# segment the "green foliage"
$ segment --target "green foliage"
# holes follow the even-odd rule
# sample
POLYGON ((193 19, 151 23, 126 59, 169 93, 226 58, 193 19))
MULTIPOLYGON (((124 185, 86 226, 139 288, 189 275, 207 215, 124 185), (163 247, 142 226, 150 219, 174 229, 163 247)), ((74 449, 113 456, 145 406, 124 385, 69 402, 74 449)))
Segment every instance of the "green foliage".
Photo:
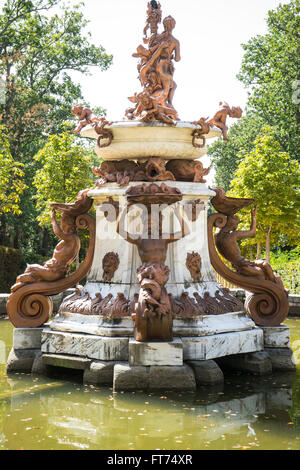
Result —
POLYGON ((300 136, 300 84, 299 80, 300 62, 300 40, 299 36, 300 26, 299 3, 294 0, 287 4, 281 5, 275 10, 269 11, 267 21, 268 31, 266 35, 253 37, 247 44, 242 45, 245 52, 238 77, 249 90, 248 108, 276 130, 276 136, 283 149, 289 153, 292 158, 299 160, 300 136))
POLYGON ((50 254, 56 241, 46 227, 39 226, 36 218, 39 214, 34 204, 35 188, 32 180, 41 166, 40 162, 32 158, 44 147, 49 135, 66 131, 65 122, 75 122, 70 110, 77 101, 86 104, 82 96, 80 85, 74 82, 71 76, 72 71, 78 71, 84 74, 89 73, 91 67, 104 71, 110 66, 112 59, 99 44, 92 44, 90 34, 86 32, 87 21, 82 11, 82 4, 75 6, 65 6, 61 0, 4 0, 1 5, 0 18, 0 76, 5 84, 5 103, 0 104, 0 122, 6 126, 12 158, 17 162, 21 162, 25 165, 19 168, 24 171, 23 182, 27 185, 19 204, 20 214, 7 213, 0 215, 0 244, 11 246, 20 249, 24 262, 38 262, 39 254, 43 258, 50 254))
POLYGON ((107 70, 113 58, 106 53, 102 46, 97 46, 90 43, 90 34, 85 34, 84 29, 87 24, 79 5, 70 8, 61 6, 59 13, 45 16, 41 13, 62 2, 55 0, 35 0, 28 2, 14 0, 6 0, 0 20, 0 52, 1 56, 0 71, 6 83, 6 101, 0 108, 2 112, 2 120, 12 128, 12 142, 19 157, 27 158, 38 150, 36 146, 40 146, 39 140, 43 137, 45 131, 50 133, 59 130, 60 124, 67 116, 71 116, 70 109, 75 100, 82 99, 80 86, 73 83, 69 72, 73 70, 88 73, 90 66, 96 66, 103 70, 107 70), (30 147, 31 153, 27 152, 30 147))
POLYGON ((276 253, 271 252, 271 256, 270 260, 273 270, 279 274, 285 286, 291 294, 300 294, 300 246, 288 252, 285 252, 280 250, 276 253))
POLYGON ((0 293, 6 293, 10 291, 10 286, 14 283, 17 276, 20 272, 20 263, 21 263, 19 251, 8 247, 0 246, 0 293))
POLYGON ((278 240, 279 236, 285 235, 290 243, 299 243, 299 202, 300 170, 299 163, 295 160, 291 160, 290 156, 282 150, 280 145, 274 137, 273 128, 265 127, 255 142, 255 147, 252 152, 240 158, 240 162, 230 185, 229 196, 244 198, 254 198, 258 206, 257 223, 257 241, 261 241, 262 237, 269 233, 273 240, 278 240))
POLYGON ((11 155, 9 141, 4 126, 0 126, 0 214, 11 212, 18 215, 20 211, 19 205, 21 196, 26 186, 22 179, 24 178, 23 165, 20 163, 15 161, 11 155))
POLYGON ((41 225, 47 225, 51 226, 51 202, 60 202, 67 203, 75 201, 79 191, 92 186, 93 182, 93 174, 91 170, 92 162, 92 157, 82 145, 76 145, 74 136, 67 132, 61 134, 49 136, 48 140, 44 148, 40 150, 33 159, 39 163, 41 167, 36 173, 33 182, 36 189, 36 194, 34 198, 36 201, 36 207, 39 213, 38 220, 41 225))
POLYGON ((211 158, 211 160, 216 172, 215 177, 216 184, 224 189, 225 191, 229 189, 229 186, 239 161, 238 155, 244 155, 247 153, 251 152, 254 147, 254 141, 264 124, 262 120, 252 113, 248 113, 248 114, 232 125, 228 132, 229 141, 224 141, 221 137, 208 147, 208 154, 211 158))
POLYGON ((300 134, 300 45, 299 35, 300 27, 299 2, 293 1, 287 4, 281 5, 275 10, 269 11, 267 20, 268 34, 254 37, 246 44, 241 45, 245 51, 238 77, 248 90, 248 97, 246 113, 242 119, 230 127, 228 134, 229 142, 219 139, 210 146, 208 151, 216 171, 216 184, 227 190, 238 163, 238 155, 243 155, 252 151, 255 140, 265 125, 271 126, 275 131, 276 139, 292 159, 299 160, 300 134))

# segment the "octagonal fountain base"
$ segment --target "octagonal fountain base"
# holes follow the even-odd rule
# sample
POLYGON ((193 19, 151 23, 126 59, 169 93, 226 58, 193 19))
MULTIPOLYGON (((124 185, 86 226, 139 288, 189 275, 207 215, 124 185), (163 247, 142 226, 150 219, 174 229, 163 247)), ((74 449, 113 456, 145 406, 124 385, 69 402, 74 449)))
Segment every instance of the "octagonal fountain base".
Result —
MULTIPOLYGON (((169 245, 166 260, 170 273, 166 288, 171 303, 173 319, 173 341, 135 341, 134 336, 134 324, 131 316, 140 288, 137 278, 137 268, 142 264, 137 246, 127 242, 117 231, 116 218, 103 209, 103 204, 112 200, 120 208, 126 204, 125 192, 141 184, 134 181, 123 187, 111 182, 90 191, 89 196, 94 199, 96 214, 96 238, 93 262, 84 287, 64 299, 57 314, 49 323, 39 328, 15 328, 13 348, 7 361, 7 372, 22 371, 49 375, 51 368, 77 369, 82 370, 84 383, 113 386, 114 391, 127 390, 195 390, 197 386, 223 383, 223 364, 259 375, 270 374, 276 370, 296 370, 289 342, 289 329, 282 325, 278 327, 259 327, 247 316, 242 303, 217 283, 210 261, 207 237, 207 214, 209 199, 216 194, 201 182, 166 182, 178 189, 182 196, 179 205, 183 214, 189 203, 197 201, 198 217, 189 220, 190 230, 188 235, 169 245)), ((168 218, 171 232, 177 232, 179 223, 171 207, 163 207, 164 217, 168 218)), ((128 232, 136 219, 128 217, 128 232)), ((145 189, 153 183, 143 183, 145 189)))
MULTIPOLYGON (((136 342, 131 335, 117 336, 104 336, 105 331, 86 329, 87 323, 95 325, 95 318, 90 318, 90 322, 80 322, 80 316, 76 316, 70 328, 66 316, 59 316, 43 327, 37 328, 14 328, 13 348, 7 360, 7 373, 16 372, 30 372, 36 375, 52 376, 53 368, 82 370, 84 384, 113 387, 113 391, 140 390, 150 391, 161 390, 194 390, 199 386, 222 386, 224 379, 223 369, 233 369, 260 376, 269 375, 277 371, 295 372, 295 365, 290 347, 289 328, 285 326, 257 328, 242 312, 222 315, 217 317, 207 316, 198 319, 198 336, 176 336, 171 342, 136 342), (75 322, 78 326, 74 330, 75 322)), ((125 328, 125 324, 120 324, 120 328, 125 328)))

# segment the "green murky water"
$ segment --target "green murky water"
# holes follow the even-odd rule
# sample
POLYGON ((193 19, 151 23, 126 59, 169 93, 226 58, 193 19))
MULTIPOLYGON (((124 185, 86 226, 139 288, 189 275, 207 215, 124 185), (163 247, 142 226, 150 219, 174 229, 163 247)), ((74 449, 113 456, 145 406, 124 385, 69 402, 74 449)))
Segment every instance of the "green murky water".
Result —
POLYGON ((0 449, 52 450, 125 450, 129 449, 140 450, 148 449, 173 450, 230 450, 235 449, 272 450, 300 450, 300 319, 290 319, 285 322, 291 329, 291 345, 297 365, 297 373, 264 377, 236 374, 226 375, 224 386, 217 388, 204 388, 194 393, 112 393, 112 389, 105 387, 100 388, 82 385, 79 375, 67 379, 62 377, 42 378, 20 373, 5 375, 5 364, 12 342, 12 325, 7 321, 0 321, 0 449))

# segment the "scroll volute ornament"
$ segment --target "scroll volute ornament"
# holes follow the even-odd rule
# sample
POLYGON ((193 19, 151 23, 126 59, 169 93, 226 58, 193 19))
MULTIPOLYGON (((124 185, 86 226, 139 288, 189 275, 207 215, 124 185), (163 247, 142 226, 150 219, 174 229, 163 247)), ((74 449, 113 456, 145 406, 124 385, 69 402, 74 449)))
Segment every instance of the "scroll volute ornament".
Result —
MULTIPOLYGON (((61 240, 54 251, 52 259, 47 262, 42 266, 38 265, 29 265, 22 276, 18 276, 16 284, 12 288, 12 292, 9 297, 7 304, 7 313, 12 324, 16 327, 38 327, 44 324, 49 318, 52 313, 52 300, 48 297, 62 292, 73 287, 85 277, 91 266, 94 254, 95 238, 95 218, 85 212, 92 206, 92 200, 87 197, 87 189, 79 194, 77 201, 73 204, 53 204, 57 210, 63 211, 63 217, 73 220, 74 229, 72 233, 67 234, 75 240, 75 246, 68 246, 64 239, 64 233, 61 228, 61 236, 58 234, 61 240), (80 245, 76 229, 85 229, 88 228, 90 235, 89 246, 84 260, 76 271, 67 277, 70 264, 79 251, 80 245), (60 265, 56 271, 56 263, 60 265), (60 256, 56 255, 60 252, 60 256)), ((56 219, 53 223, 53 229, 56 225, 56 219)))
POLYGON ((258 326, 279 326, 287 316, 289 311, 288 293, 285 288, 279 275, 273 272, 271 266, 263 260, 258 260, 254 262, 249 261, 241 256, 237 242, 238 238, 248 238, 255 235, 256 227, 255 221, 256 209, 252 209, 252 221, 250 231, 236 231, 239 218, 233 215, 238 209, 250 204, 254 201, 235 198, 226 198, 225 193, 220 187, 217 191, 217 196, 213 198, 212 203, 216 209, 220 207, 223 213, 218 212, 208 217, 208 240, 210 257, 212 265, 218 274, 231 283, 251 293, 246 299, 245 308, 248 314, 258 326), (227 267, 220 258, 218 251, 225 258, 230 261, 236 272, 227 267), (214 236, 214 228, 217 229, 214 236))

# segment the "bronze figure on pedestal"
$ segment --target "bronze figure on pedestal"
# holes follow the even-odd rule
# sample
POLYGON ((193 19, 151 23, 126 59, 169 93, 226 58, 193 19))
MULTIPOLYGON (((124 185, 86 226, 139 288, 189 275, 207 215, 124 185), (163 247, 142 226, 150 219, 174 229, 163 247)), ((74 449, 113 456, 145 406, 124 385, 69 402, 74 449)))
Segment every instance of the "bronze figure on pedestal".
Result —
POLYGON ((52 220, 54 232, 61 240, 55 248, 52 259, 48 261, 43 265, 29 265, 23 275, 18 276, 16 283, 13 287, 7 303, 8 316, 15 327, 38 327, 47 321, 52 312, 52 302, 49 296, 57 294, 75 286, 79 281, 85 277, 92 264, 95 241, 95 219, 87 213, 93 202, 87 195, 88 189, 80 192, 75 203, 71 204, 53 204, 52 220), (80 243, 77 228, 83 229, 88 227, 90 232, 90 240, 88 249, 84 260, 75 272, 67 276, 70 265, 75 259, 80 249, 80 243), (61 227, 56 223, 55 210, 63 212, 61 227))
POLYGON ((170 15, 163 20, 164 31, 158 35, 158 25, 161 21, 161 7, 159 3, 149 1, 148 6, 146 26, 144 29, 144 43, 148 45, 148 49, 140 44, 133 56, 140 59, 138 66, 139 77, 143 91, 129 98, 131 102, 135 103, 135 107, 126 110, 125 115, 128 119, 138 119, 146 122, 150 122, 156 120, 161 121, 167 124, 175 124, 179 119, 176 111, 173 105, 173 97, 177 86, 173 78, 174 72, 173 60, 180 61, 180 45, 178 40, 173 36, 172 32, 176 23, 170 15), (148 39, 146 35, 150 27, 151 35, 148 39))
MULTIPOLYGON (((151 208, 151 194, 145 194, 141 191, 143 197, 139 200, 147 206, 147 218, 144 225, 147 226, 147 233, 137 237, 123 230, 125 219, 127 212, 127 207, 122 213, 117 226, 117 232, 129 242, 137 247, 142 263, 137 272, 138 280, 141 286, 138 301, 135 305, 135 311, 131 313, 134 321, 135 340, 139 341, 160 340, 173 340, 172 326, 173 322, 173 314, 169 298, 165 286, 169 276, 169 269, 165 264, 168 245, 180 239, 189 234, 189 228, 180 213, 180 208, 175 205, 174 212, 181 226, 181 230, 172 234, 164 234, 162 230, 163 217, 160 211, 158 229, 155 238, 152 233, 151 208)), ((164 187, 164 193, 160 193, 158 201, 170 204, 179 198, 178 190, 172 194, 172 187, 168 191, 164 187)), ((157 196, 157 191, 153 196, 157 196)))
POLYGON ((255 236, 256 230, 256 208, 251 211, 252 223, 249 231, 237 231, 239 220, 234 214, 242 208, 253 203, 253 199, 242 199, 226 197, 225 192, 222 188, 217 188, 215 197, 211 201, 213 206, 218 212, 209 216, 208 221, 208 238, 211 263, 216 271, 225 279, 235 285, 242 288, 251 293, 246 299, 245 308, 248 314, 258 326, 279 326, 288 314, 289 309, 288 294, 279 275, 275 274, 270 265, 264 260, 249 261, 242 257, 238 243, 239 239, 255 236), (218 252, 230 262, 235 271, 228 268, 221 259, 218 252), (215 226, 217 228, 213 236, 215 226))

